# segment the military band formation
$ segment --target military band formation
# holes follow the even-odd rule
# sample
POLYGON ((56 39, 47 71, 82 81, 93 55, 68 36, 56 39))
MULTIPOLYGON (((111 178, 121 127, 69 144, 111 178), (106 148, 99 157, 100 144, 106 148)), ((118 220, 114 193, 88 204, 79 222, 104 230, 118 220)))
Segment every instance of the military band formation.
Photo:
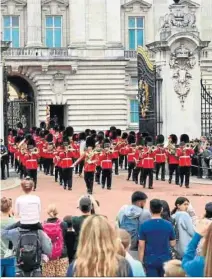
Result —
POLYGON ((9 177, 9 163, 20 176, 20 179, 28 177, 34 181, 34 190, 36 190, 37 184, 37 170, 43 171, 45 175, 49 175, 65 189, 72 190, 73 180, 73 173, 77 174, 81 176, 84 170, 84 179, 88 193, 92 195, 93 191, 94 181, 102 187, 111 190, 112 186, 112 175, 119 175, 119 170, 124 169, 128 171, 127 180, 132 180, 136 183, 153 190, 153 174, 155 169, 156 179, 165 181, 165 167, 167 162, 169 169, 169 178, 168 183, 172 183, 174 172, 175 174, 175 184, 189 188, 189 183, 191 163, 191 158, 194 153, 194 149, 198 142, 189 142, 189 136, 185 134, 181 135, 179 146, 177 136, 173 134, 169 136, 168 145, 164 145, 164 136, 159 134, 156 138, 156 145, 153 145, 153 138, 146 133, 123 132, 115 127, 111 127, 108 131, 98 133, 94 130, 87 129, 79 134, 75 133, 73 127, 67 127, 55 125, 54 121, 50 121, 48 130, 45 121, 41 123, 39 128, 33 127, 27 135, 24 131, 20 122, 17 126, 17 130, 9 129, 8 142, 8 148, 1 144, 1 180, 6 178, 5 171, 9 177))

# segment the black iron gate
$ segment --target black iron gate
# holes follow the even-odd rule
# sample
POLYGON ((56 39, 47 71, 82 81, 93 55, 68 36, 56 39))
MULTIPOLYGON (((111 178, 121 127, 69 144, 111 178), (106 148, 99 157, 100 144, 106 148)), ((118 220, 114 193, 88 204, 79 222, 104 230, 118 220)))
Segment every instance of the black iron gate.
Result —
POLYGON ((207 86, 206 81, 204 84, 202 79, 201 78, 201 135, 203 136, 212 137, 212 93, 210 87, 207 86))
POLYGON ((162 123, 161 116, 161 86, 162 80, 159 76, 159 72, 156 66, 152 64, 145 50, 141 47, 139 47, 138 50, 137 64, 138 72, 138 97, 140 105, 139 122, 139 131, 142 133, 148 133, 154 140, 157 134, 161 133, 161 127, 162 123))
POLYGON ((7 115, 8 127, 10 128, 17 129, 17 123, 21 122, 23 126, 24 129, 30 129, 34 124, 34 102, 31 102, 16 100, 10 102, 8 108, 7 115))

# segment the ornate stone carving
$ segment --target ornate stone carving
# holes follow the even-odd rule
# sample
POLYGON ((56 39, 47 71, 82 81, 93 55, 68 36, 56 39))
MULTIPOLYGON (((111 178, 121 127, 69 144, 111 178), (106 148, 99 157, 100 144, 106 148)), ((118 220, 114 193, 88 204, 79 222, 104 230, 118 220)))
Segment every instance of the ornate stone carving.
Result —
POLYGON ((65 75, 59 72, 58 72, 54 75, 53 76, 52 83, 51 88, 52 86, 52 90, 55 94, 56 105, 57 104, 61 104, 62 102, 62 96, 65 90, 66 90, 66 86, 65 75))
POLYGON ((192 74, 188 71, 191 69, 195 66, 196 62, 196 60, 194 54, 187 48, 182 44, 181 46, 176 49, 175 50, 171 55, 169 65, 170 63, 170 68, 174 70, 173 76, 172 76, 174 83, 174 89, 180 100, 182 107, 184 107, 185 98, 187 97, 190 91, 190 81, 192 78, 192 74))
POLYGON ((185 13, 183 10, 179 9, 177 10, 174 11, 176 12, 171 12, 170 14, 166 14, 163 20, 163 22, 161 28, 163 29, 167 29, 172 27, 176 27, 181 28, 189 27, 193 29, 196 29, 196 15, 193 13, 185 13))

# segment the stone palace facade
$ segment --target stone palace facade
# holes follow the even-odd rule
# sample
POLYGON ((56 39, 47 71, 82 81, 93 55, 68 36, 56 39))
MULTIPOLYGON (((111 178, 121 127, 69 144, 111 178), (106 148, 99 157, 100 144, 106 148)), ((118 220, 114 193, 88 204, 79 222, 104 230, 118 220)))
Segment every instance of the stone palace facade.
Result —
MULTIPOLYGON (((11 46, 4 54, 5 61, 8 71, 9 77, 18 77, 28 82, 32 89, 35 106, 35 124, 39 125, 40 121, 46 121, 46 105, 62 106, 63 119, 64 125, 72 125, 76 131, 81 131, 86 128, 94 128, 98 130, 107 129, 110 125, 115 125, 123 130, 138 129, 138 116, 139 106, 136 98, 138 88, 136 50, 138 45, 147 46, 150 50, 151 59, 155 60, 159 64, 167 63, 164 55, 168 55, 163 50, 158 52, 158 48, 152 43, 161 41, 161 31, 170 13, 171 0, 55 0, 1 0, 2 28, 2 40, 11 42, 11 46)), ((212 46, 210 42, 212 38, 212 0, 181 0, 181 5, 178 12, 181 17, 180 10, 186 9, 188 15, 192 14, 196 18, 188 17, 183 18, 184 25, 177 27, 184 28, 193 20, 197 32, 196 35, 203 43, 200 48, 197 64, 200 70, 192 81, 199 86, 201 75, 212 86, 212 46)), ((166 111, 166 114, 162 114, 162 122, 166 123, 170 111, 166 111)), ((165 135, 172 131, 162 129, 165 135)), ((191 103, 185 103, 184 108, 191 105, 191 103)), ((162 90, 169 90, 167 84, 162 90)), ((192 100, 192 107, 196 100, 192 100)), ((163 76, 163 80, 167 77, 163 76)))

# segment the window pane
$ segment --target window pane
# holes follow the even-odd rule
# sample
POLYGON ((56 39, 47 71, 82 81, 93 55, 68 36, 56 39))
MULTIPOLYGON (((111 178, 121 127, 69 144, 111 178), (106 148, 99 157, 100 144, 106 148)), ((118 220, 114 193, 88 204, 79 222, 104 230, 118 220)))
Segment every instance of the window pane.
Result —
POLYGON ((131 50, 135 50, 135 30, 129 30, 129 49, 131 50))
POLYGON ((10 27, 10 16, 4 16, 4 27, 10 27))
POLYGON ((10 28, 4 28, 4 41, 11 41, 10 34, 10 28))
POLYGON ((143 28, 143 17, 137 17, 137 27, 139 28, 143 28))
POLYGON ((13 47, 17 47, 18 49, 19 45, 19 29, 17 28, 13 28, 12 31, 12 45, 13 47))
POLYGON ((19 17, 17 16, 12 16, 12 26, 15 27, 19 27, 19 17))
POLYGON ((134 118, 135 122, 135 123, 139 123, 139 113, 137 111, 135 114, 135 120, 134 118))
POLYGON ((55 46, 53 47, 61 47, 61 29, 57 28, 59 29, 55 29, 54 31, 55 39, 55 46))
POLYGON ((46 46, 49 47, 53 47, 53 30, 52 29, 48 29, 47 27, 46 32, 46 46))
POLYGON ((61 16, 55 16, 54 19, 54 26, 57 27, 61 27, 61 16))
POLYGON ((133 112, 134 100, 130 100, 130 111, 133 112))
POLYGON ((128 27, 131 28, 135 28, 135 17, 129 17, 128 20, 128 27))
POLYGON ((141 30, 137 30, 137 46, 143 46, 144 44, 144 35, 143 37, 144 33, 144 30, 140 29, 141 30))
POLYGON ((53 27, 53 17, 49 16, 46 16, 46 27, 53 27))

